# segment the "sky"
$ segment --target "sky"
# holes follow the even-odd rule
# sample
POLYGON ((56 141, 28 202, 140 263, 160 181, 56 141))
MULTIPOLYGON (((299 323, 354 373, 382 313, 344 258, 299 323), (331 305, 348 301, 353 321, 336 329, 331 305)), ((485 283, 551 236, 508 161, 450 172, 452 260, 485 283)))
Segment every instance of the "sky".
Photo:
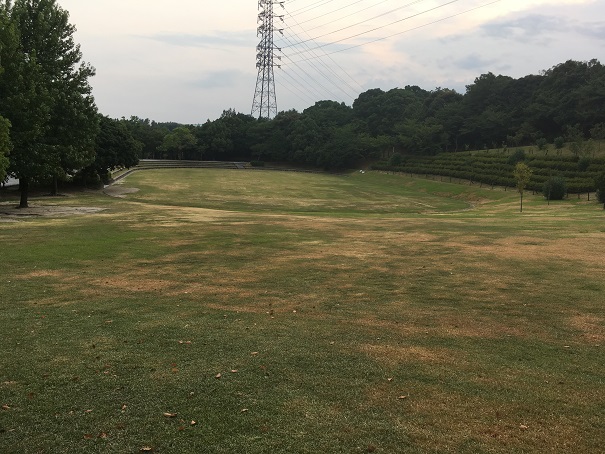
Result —
MULTIPOLYGON (((283 6, 275 4, 275 63, 274 74, 278 110, 302 110, 321 100, 333 100, 350 105, 364 91, 374 88, 389 89, 415 84, 428 91, 438 87, 454 89, 461 93, 480 75, 491 72, 516 78, 538 73, 570 59, 584 61, 595 59, 605 63, 605 2, 600 0, 367 0, 283 0, 283 6)), ((218 118, 227 108, 250 114, 258 75, 256 65, 258 0, 201 1, 197 0, 58 0, 59 5, 70 13, 70 22, 78 28, 74 39, 81 45, 83 60, 96 67, 96 76, 90 80, 99 112, 114 118, 136 116, 162 122, 171 121, 189 124, 199 124, 218 118)))

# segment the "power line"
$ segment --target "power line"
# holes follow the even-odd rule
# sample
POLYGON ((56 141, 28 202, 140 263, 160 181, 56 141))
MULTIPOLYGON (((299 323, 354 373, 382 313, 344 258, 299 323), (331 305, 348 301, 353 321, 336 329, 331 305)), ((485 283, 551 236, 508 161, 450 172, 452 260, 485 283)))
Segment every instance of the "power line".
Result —
MULTIPOLYGON (((461 1, 462 0, 451 0, 445 3, 411 15, 393 22, 358 33, 335 41, 317 46, 317 48, 322 48, 370 33, 405 21, 442 8, 461 1)), ((425 0, 416 0, 409 4, 419 3, 425 0)), ((292 55, 299 55, 305 52, 298 52, 292 55)), ((325 36, 336 32, 333 32, 319 36, 325 36)))
MULTIPOLYGON (((311 39, 314 40, 343 31, 371 21, 378 18, 391 14, 399 10, 404 9, 415 4, 421 3, 427 0, 415 0, 407 4, 399 7, 392 10, 387 11, 376 16, 370 18, 342 28, 317 36, 311 39)), ((385 27, 392 25, 401 21, 396 21, 391 23, 384 26, 385 27)), ((449 4, 449 3, 444 4, 440 6, 445 6, 449 4)), ((452 3, 460 0, 453 0, 452 3)), ((375 30, 371 30, 365 33, 368 33, 375 30)))
MULTIPOLYGON (((326 69, 343 84, 355 93, 357 90, 350 85, 346 80, 331 67, 322 60, 320 60, 321 65, 326 69)), ((346 72, 332 57, 328 57, 334 65, 336 65, 340 70, 343 73, 352 81, 361 88, 357 81, 346 72)), ((308 41, 299 39, 298 43, 294 43, 294 45, 303 44, 307 49, 310 52, 317 58, 321 58, 321 56, 318 56, 315 51, 309 48, 308 44, 305 43, 308 41)), ((335 85, 337 89, 344 91, 341 86, 331 81, 335 85)), ((304 29, 297 22, 296 25, 304 31, 304 29)), ((285 54, 285 57, 291 60, 289 56, 285 54)), ((353 98, 351 95, 347 94, 348 97, 353 98)), ((299 38, 297 34, 295 33, 296 38, 299 38)), ((296 22, 295 18, 291 19, 296 22)), ((291 27, 289 30, 293 31, 291 27)), ((287 41, 291 43, 290 39, 287 41)), ((325 51, 321 51, 325 54, 325 51)))
MULTIPOLYGON (((502 0, 494 0, 494 1, 451 15, 447 16, 443 18, 426 23, 425 24, 410 28, 396 33, 359 44, 350 46, 346 48, 337 50, 326 54, 328 56, 343 52, 378 42, 383 41, 402 34, 442 22, 458 16, 460 16, 471 12, 500 2, 502 0)), ((314 57, 308 57, 300 60, 296 60, 297 63, 303 62, 316 58, 314 57)), ((320 46, 323 47, 343 41, 345 39, 320 46)), ((301 54, 304 52, 300 52, 297 54, 301 54)))

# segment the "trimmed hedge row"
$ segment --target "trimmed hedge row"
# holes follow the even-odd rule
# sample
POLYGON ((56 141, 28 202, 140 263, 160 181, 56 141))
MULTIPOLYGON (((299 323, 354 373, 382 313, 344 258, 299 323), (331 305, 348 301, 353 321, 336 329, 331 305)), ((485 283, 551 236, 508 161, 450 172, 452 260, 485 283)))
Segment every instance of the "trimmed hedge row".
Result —
MULTIPOLYGON (((510 164, 508 155, 497 154, 484 152, 468 152, 444 153, 432 156, 401 156, 401 165, 393 166, 385 162, 375 163, 371 169, 378 170, 456 178, 489 185, 511 187, 517 185, 513 176, 514 165, 510 164)), ((591 192, 595 190, 595 180, 598 175, 605 170, 605 158, 580 158, 573 156, 526 156, 524 161, 532 170, 533 174, 527 188, 532 191, 541 192, 545 182, 551 177, 561 177, 566 181, 568 193, 576 193, 591 192)))

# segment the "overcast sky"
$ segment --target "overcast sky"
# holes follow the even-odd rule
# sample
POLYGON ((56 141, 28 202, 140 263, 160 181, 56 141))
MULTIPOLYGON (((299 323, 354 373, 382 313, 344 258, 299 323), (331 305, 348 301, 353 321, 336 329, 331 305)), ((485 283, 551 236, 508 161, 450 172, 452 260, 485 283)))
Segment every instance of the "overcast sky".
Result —
MULTIPOLYGON (((275 68, 278 110, 295 109, 301 111, 318 100, 331 99, 351 105, 360 93, 371 88, 389 89, 413 84, 429 90, 439 87, 453 88, 462 93, 475 77, 488 72, 518 77, 539 72, 570 59, 585 61, 595 58, 605 64, 605 2, 601 0, 473 0, 322 0, 284 0, 284 9, 276 4, 276 26, 285 33, 276 32, 276 45, 280 47, 281 68, 275 68), (298 41, 305 41, 304 45, 293 46, 298 41)), ((135 116, 156 120, 196 124, 218 118, 225 109, 233 108, 239 112, 250 113, 257 79, 256 59, 258 2, 253 0, 204 1, 193 0, 57 0, 70 14, 70 20, 77 28, 76 40, 81 46, 85 60, 96 68, 97 74, 91 81, 100 112, 115 118, 135 116)))

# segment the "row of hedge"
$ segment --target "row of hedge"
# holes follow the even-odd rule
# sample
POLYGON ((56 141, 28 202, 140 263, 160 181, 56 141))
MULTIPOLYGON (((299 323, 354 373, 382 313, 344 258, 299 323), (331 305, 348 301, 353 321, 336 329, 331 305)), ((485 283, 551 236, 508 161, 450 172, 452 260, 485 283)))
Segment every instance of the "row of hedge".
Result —
MULTIPOLYGON (((513 174, 515 163, 511 161, 511 156, 504 156, 482 152, 462 152, 458 153, 445 153, 433 156, 399 156, 397 165, 387 162, 373 164, 372 169, 377 170, 447 177, 495 186, 514 187, 516 183, 513 174)), ((605 169, 605 159, 599 158, 581 158, 574 156, 525 156, 521 153, 517 153, 532 170, 532 177, 528 185, 528 189, 537 192, 541 191, 546 181, 553 177, 561 177, 566 181, 568 193, 578 193, 591 192, 595 190, 595 180, 605 169)))

